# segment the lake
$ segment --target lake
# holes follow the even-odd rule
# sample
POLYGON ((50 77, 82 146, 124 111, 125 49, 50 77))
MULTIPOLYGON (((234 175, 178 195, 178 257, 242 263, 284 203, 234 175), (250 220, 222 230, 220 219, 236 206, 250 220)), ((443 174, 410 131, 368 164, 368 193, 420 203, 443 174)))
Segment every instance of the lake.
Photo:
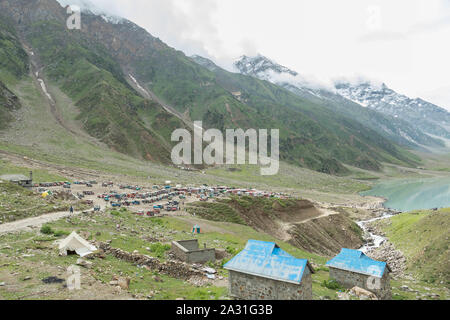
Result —
POLYGON ((416 210, 431 209, 435 208, 450 207, 450 177, 444 178, 420 179, 394 180, 383 182, 375 186, 372 190, 362 193, 365 196, 376 196, 388 199, 384 206, 389 208, 404 212, 416 210))

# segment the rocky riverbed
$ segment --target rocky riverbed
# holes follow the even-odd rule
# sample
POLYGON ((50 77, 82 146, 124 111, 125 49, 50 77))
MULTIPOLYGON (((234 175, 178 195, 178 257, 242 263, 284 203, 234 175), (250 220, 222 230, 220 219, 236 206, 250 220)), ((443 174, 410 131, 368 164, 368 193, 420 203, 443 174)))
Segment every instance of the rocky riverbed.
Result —
POLYGON ((383 231, 378 226, 376 222, 381 220, 388 219, 400 213, 389 209, 376 209, 371 211, 375 217, 369 220, 358 222, 358 225, 364 230, 366 243, 360 250, 375 260, 383 261, 387 262, 395 277, 405 277, 406 259, 402 252, 395 247, 386 237, 383 231))

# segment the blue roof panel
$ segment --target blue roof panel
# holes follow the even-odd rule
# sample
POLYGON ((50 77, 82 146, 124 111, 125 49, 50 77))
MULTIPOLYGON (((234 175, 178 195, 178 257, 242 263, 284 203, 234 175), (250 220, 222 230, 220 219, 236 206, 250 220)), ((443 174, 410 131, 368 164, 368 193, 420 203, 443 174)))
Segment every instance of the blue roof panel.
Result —
POLYGON ((300 283, 303 277, 304 271, 308 264, 307 259, 298 259, 290 255, 277 246, 275 243, 252 240, 249 240, 244 250, 242 251, 227 263, 224 267, 226 269, 268 278, 278 280, 296 283, 300 283))
POLYGON ((344 270, 382 278, 385 271, 386 270, 387 264, 384 262, 377 261, 372 259, 367 256, 362 252, 357 250, 347 249, 342 249, 341 253, 329 261, 328 260, 326 266, 344 270))

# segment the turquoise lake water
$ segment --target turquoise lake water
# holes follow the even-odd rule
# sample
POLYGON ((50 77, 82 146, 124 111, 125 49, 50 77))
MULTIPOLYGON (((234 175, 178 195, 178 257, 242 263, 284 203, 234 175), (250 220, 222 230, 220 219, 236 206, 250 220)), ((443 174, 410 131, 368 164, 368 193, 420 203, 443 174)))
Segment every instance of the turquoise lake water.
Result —
POLYGON ((372 190, 363 193, 361 195, 382 197, 389 200, 385 203, 385 207, 404 212, 418 210, 450 207, 450 177, 445 178, 425 179, 394 180, 381 183, 375 186, 372 190))

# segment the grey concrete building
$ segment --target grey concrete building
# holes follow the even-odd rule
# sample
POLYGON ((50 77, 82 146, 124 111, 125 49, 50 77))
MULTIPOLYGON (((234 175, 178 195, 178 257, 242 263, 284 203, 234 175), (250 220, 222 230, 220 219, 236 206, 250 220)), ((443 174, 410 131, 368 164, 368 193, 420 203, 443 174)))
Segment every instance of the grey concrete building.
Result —
POLYGON ((215 260, 215 249, 210 249, 206 248, 200 249, 199 244, 197 239, 193 239, 195 240, 175 241, 172 242, 172 251, 178 259, 184 261, 188 263, 204 263, 209 261, 214 262, 215 260))
POLYGON ((235 299, 248 300, 312 300, 312 275, 314 271, 308 261, 304 259, 298 259, 290 255, 281 249, 276 243, 249 240, 244 250, 237 255, 223 267, 229 271, 229 295, 235 299))

